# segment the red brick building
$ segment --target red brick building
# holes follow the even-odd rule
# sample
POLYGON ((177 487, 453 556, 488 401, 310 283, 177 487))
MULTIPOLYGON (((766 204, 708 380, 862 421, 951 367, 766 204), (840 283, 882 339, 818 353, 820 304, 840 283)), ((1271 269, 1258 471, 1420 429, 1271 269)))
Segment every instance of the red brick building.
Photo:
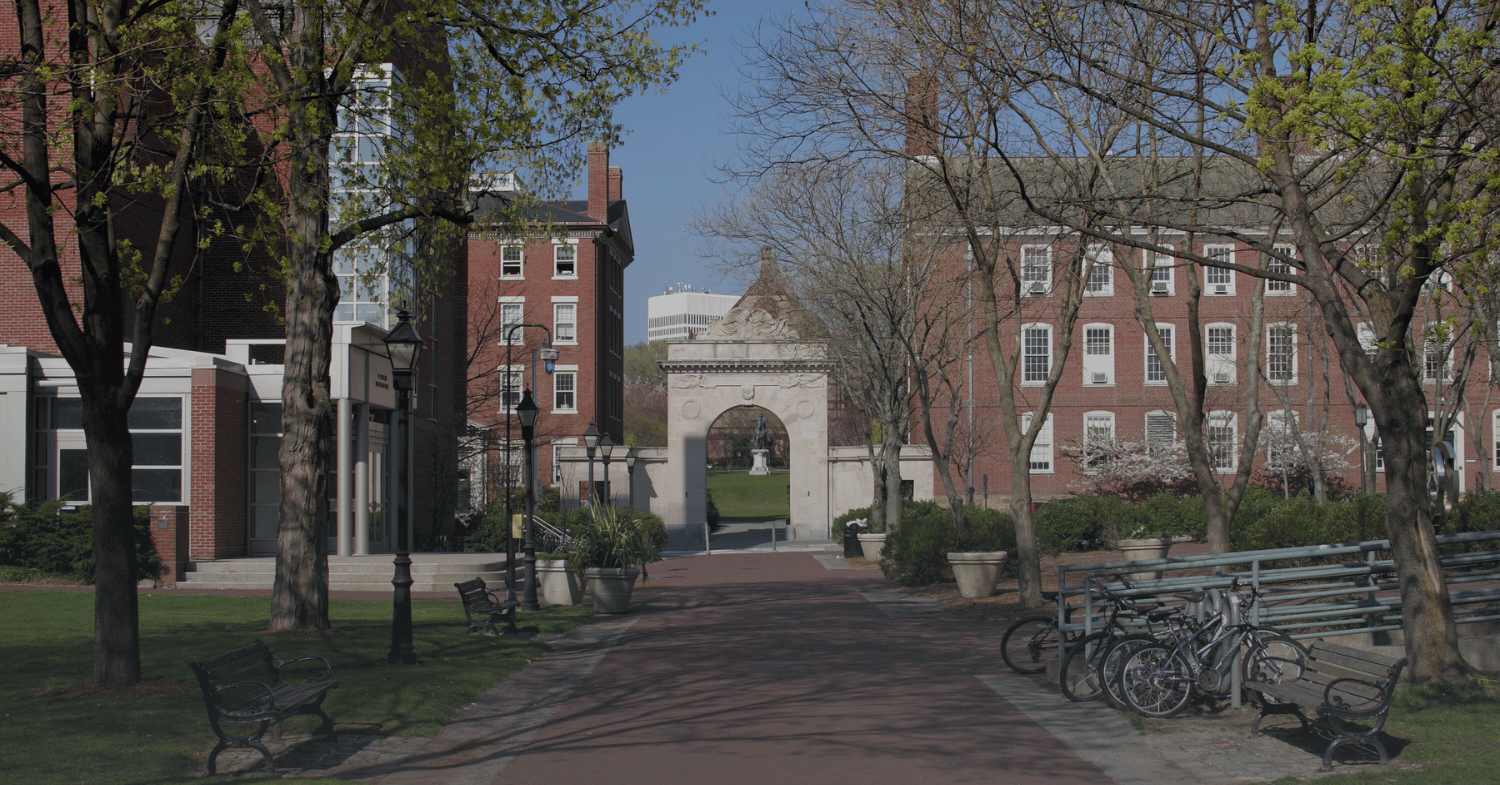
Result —
MULTIPOLYGON (((504 486, 521 486, 521 433, 512 413, 524 390, 532 390, 539 412, 536 428, 539 484, 556 485, 559 448, 582 444, 582 436, 591 422, 618 445, 623 437, 623 311, 624 272, 635 256, 620 168, 609 166, 609 148, 595 142, 589 149, 586 177, 587 199, 543 204, 536 218, 540 239, 516 240, 479 226, 469 234, 469 278, 470 340, 476 359, 471 369, 469 415, 472 425, 487 435, 491 459, 484 485, 492 499, 504 486), (559 354, 553 373, 547 374, 536 351, 548 339, 559 354)), ((481 212, 487 201, 506 198, 502 192, 480 197, 481 212)), ((564 496, 576 500, 579 489, 565 489, 564 496)))

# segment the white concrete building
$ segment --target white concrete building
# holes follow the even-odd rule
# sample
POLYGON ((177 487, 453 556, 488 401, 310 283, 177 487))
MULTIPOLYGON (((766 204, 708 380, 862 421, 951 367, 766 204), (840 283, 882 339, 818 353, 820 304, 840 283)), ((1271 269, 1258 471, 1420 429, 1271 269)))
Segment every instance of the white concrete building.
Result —
POLYGON ((700 292, 680 284, 676 290, 669 289, 665 294, 648 298, 648 340, 691 340, 725 315, 739 299, 739 295, 712 294, 706 291, 700 292))

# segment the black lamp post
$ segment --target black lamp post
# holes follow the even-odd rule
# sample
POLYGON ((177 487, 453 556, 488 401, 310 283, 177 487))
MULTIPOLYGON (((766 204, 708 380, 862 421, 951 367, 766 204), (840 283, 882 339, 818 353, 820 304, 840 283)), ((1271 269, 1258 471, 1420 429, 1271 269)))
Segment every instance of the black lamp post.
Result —
POLYGON ((1368 441, 1365 429, 1368 422, 1368 410, 1365 404, 1361 403, 1354 406, 1354 420, 1357 427, 1361 458, 1361 489, 1363 494, 1371 494, 1373 482, 1371 475, 1371 463, 1368 448, 1368 441))
POLYGON ((615 443, 606 431, 601 437, 599 443, 599 448, 603 464, 603 484, 605 492, 603 502, 607 504, 612 504, 611 497, 611 488, 609 468, 611 456, 615 443))
MULTIPOLYGON (((553 375, 560 351, 551 347, 551 329, 540 323, 514 323, 505 328, 504 341, 506 348, 505 382, 502 386, 503 398, 502 403, 506 413, 505 469, 506 481, 505 497, 507 574, 507 600, 515 600, 514 549, 514 539, 510 528, 512 519, 511 500, 511 479, 510 452, 511 445, 510 414, 518 413, 519 402, 512 403, 513 387, 513 353, 516 332, 527 327, 536 327, 542 329, 548 337, 532 350, 532 389, 536 388, 536 369, 539 354, 547 376, 553 375)), ((530 517, 534 508, 528 505, 523 530, 529 533, 530 517)), ((534 428, 537 408, 533 399, 530 427, 534 428)), ((529 455, 532 447, 523 446, 523 450, 529 455)), ((533 606, 525 609, 537 610, 533 600, 533 606)), ((532 490, 527 485, 529 497, 532 490)))
POLYGON ((397 495, 395 536, 396 540, 395 572, 392 581, 394 588, 391 645, 388 655, 388 664, 410 665, 419 664, 414 649, 411 609, 411 587, 413 583, 406 525, 408 516, 409 490, 408 440, 410 399, 414 372, 423 349, 423 341, 410 319, 410 313, 398 309, 398 324, 384 338, 391 364, 393 383, 398 393, 397 410, 399 417, 393 441, 396 446, 397 495))
POLYGON ((534 446, 535 426, 538 410, 530 389, 526 389, 515 411, 520 424, 526 461, 525 476, 525 492, 526 496, 525 517, 523 524, 524 576, 522 603, 521 608, 528 611, 539 610, 536 590, 535 549, 533 532, 534 528, 533 520, 535 503, 535 455, 534 446))
POLYGON ((596 427, 595 423, 591 421, 583 436, 588 463, 588 486, 589 502, 593 502, 596 496, 594 484, 594 460, 595 452, 599 445, 600 434, 596 427))
POLYGON ((628 483, 628 504, 630 509, 634 510, 634 487, 633 476, 638 458, 635 448, 628 448, 624 461, 627 467, 628 483))

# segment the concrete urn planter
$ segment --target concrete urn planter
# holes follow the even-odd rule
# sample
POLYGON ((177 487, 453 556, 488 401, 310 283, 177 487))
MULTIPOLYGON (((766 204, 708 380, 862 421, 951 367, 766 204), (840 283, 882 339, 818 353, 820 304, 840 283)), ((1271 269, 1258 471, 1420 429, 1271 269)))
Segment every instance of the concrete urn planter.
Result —
POLYGON ((538 582, 547 604, 556 605, 579 605, 583 595, 583 585, 577 574, 570 568, 565 560, 539 559, 536 563, 536 571, 538 582))
POLYGON ((996 592, 996 585, 1001 567, 1007 557, 1007 551, 994 551, 992 552, 949 552, 947 556, 959 588, 960 595, 965 598, 975 598, 993 596, 996 592))
POLYGON ((598 613, 616 614, 627 612, 635 580, 640 573, 640 568, 585 568, 584 575, 593 606, 598 613))
POLYGON ((887 535, 883 533, 863 533, 856 535, 861 547, 865 559, 871 562, 878 562, 881 557, 887 535))
MULTIPOLYGON (((1146 538, 1142 539, 1124 539, 1117 541, 1117 547, 1122 551, 1125 561, 1142 561, 1166 558, 1173 541, 1171 538, 1146 538)), ((1128 577, 1133 580, 1150 580, 1159 579, 1162 575, 1162 571, 1132 573, 1128 577)))

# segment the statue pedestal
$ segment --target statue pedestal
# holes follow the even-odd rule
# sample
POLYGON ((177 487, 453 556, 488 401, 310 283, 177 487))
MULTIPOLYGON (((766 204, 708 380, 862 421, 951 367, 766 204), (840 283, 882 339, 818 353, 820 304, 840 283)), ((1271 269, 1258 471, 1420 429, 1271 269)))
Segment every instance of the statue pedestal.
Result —
POLYGON ((769 471, 766 460, 767 460, 768 449, 752 449, 753 464, 749 472, 750 475, 768 475, 769 471))

